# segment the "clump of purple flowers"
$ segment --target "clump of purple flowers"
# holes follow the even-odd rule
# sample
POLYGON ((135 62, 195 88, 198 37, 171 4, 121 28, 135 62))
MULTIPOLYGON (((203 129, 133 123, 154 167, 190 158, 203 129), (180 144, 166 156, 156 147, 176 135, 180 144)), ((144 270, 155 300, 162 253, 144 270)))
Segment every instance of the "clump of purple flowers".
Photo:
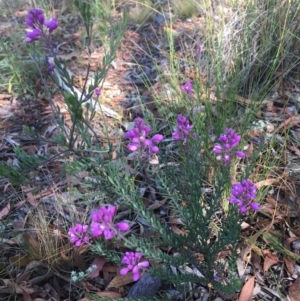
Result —
POLYGON ((84 244, 88 243, 90 239, 89 236, 96 237, 103 235, 106 240, 112 239, 115 235, 119 233, 119 231, 127 231, 131 226, 126 222, 121 222, 114 224, 113 219, 116 212, 116 207, 111 205, 108 206, 101 206, 100 209, 91 213, 91 217, 92 221, 90 225, 83 225, 78 223, 73 227, 70 228, 68 233, 70 240, 76 247, 80 247, 83 243, 84 244))
POLYGON ((192 92, 194 91, 192 87, 192 83, 189 81, 187 81, 184 85, 180 86, 180 89, 188 94, 194 93, 192 92))
POLYGON ((48 20, 45 20, 44 14, 42 10, 38 8, 34 8, 30 10, 29 10, 27 18, 24 22, 31 28, 27 30, 26 39, 26 43, 31 43, 37 40, 41 37, 45 40, 48 45, 49 35, 49 34, 58 27, 57 19, 56 18, 52 18, 48 20))
POLYGON ((127 146, 129 150, 133 152, 137 151, 141 151, 143 157, 147 157, 149 158, 159 152, 159 148, 153 143, 158 143, 164 139, 163 135, 157 134, 155 135, 151 138, 147 138, 147 136, 151 131, 151 130, 150 126, 144 124, 144 120, 141 118, 136 118, 134 121, 134 128, 126 133, 125 135, 128 139, 132 140, 131 141, 127 146))
POLYGON ((241 136, 236 133, 233 129, 229 128, 225 130, 225 133, 220 136, 218 140, 220 142, 214 144, 213 152, 217 155, 216 159, 219 160, 223 160, 225 164, 229 164, 231 161, 231 155, 234 154, 238 157, 240 158, 244 158, 245 156, 244 152, 240 151, 234 151, 233 149, 238 146, 239 143, 241 139, 241 136))
POLYGON ((148 261, 144 261, 140 262, 140 261, 142 258, 142 253, 126 252, 122 260, 122 263, 128 265, 119 271, 121 275, 125 275, 129 272, 132 271, 133 273, 133 280, 136 281, 140 278, 140 270, 149 266, 149 262, 148 261))
POLYGON ((116 224, 113 223, 113 218, 115 214, 116 210, 115 206, 110 205, 107 207, 103 206, 98 210, 91 213, 92 222, 90 226, 91 228, 91 234, 93 237, 97 237, 103 234, 106 240, 111 239, 113 238, 115 234, 119 231, 127 231, 130 227, 128 223, 124 222, 120 222, 116 224))
POLYGON ((86 244, 89 242, 88 229, 88 225, 84 225, 79 223, 78 222, 75 226, 70 228, 68 234, 70 238, 71 243, 73 243, 76 247, 80 247, 82 244, 86 244))
POLYGON ((193 125, 191 125, 189 121, 186 117, 181 114, 180 113, 177 117, 177 126, 172 134, 173 139, 178 141, 181 140, 183 141, 183 145, 185 145, 188 137, 193 127, 193 125))
POLYGON ((240 183, 236 183, 232 185, 231 195, 228 199, 230 203, 235 204, 239 207, 239 211, 242 213, 246 212, 248 208, 250 208, 255 211, 259 210, 260 206, 258 203, 252 201, 256 199, 257 186, 253 184, 254 183, 250 180, 243 179, 240 183))

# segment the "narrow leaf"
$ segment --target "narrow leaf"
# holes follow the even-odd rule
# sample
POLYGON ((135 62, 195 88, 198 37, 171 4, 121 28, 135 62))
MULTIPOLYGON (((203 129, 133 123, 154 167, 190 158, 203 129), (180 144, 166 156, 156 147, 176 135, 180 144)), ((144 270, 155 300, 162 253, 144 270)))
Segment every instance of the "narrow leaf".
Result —
POLYGON ((251 301, 253 295, 255 279, 255 276, 254 276, 248 280, 243 287, 240 294, 238 301, 251 301))

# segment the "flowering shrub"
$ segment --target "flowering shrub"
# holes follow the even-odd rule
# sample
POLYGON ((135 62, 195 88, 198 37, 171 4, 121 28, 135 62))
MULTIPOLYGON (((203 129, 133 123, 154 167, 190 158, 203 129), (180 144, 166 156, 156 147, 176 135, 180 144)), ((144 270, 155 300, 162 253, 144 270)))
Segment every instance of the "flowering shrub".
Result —
POLYGON ((121 275, 125 275, 129 272, 132 271, 133 273, 133 280, 136 281, 140 278, 140 270, 141 268, 145 268, 149 266, 149 262, 148 261, 144 261, 140 262, 141 259, 143 255, 141 253, 135 252, 137 253, 131 252, 126 252, 122 260, 122 263, 127 265, 128 266, 122 269, 121 269, 120 273, 121 275))
POLYGON ((255 211, 259 210, 260 206, 258 203, 252 201, 256 198, 257 186, 253 184, 254 183, 250 180, 243 179, 240 183, 233 184, 231 192, 231 196, 228 199, 230 203, 235 204, 239 207, 239 211, 242 213, 245 213, 249 207, 253 210, 255 211))
POLYGON ((185 145, 187 141, 187 137, 188 137, 190 132, 193 127, 193 125, 190 125, 190 123, 188 119, 181 114, 180 113, 177 117, 177 126, 172 134, 173 139, 179 141, 177 140, 182 140, 184 145, 185 145))
POLYGON ((192 83, 189 81, 187 81, 184 85, 180 86, 180 88, 182 91, 187 93, 188 94, 194 93, 192 92, 194 91, 192 87, 192 83))
POLYGON ((37 40, 41 37, 46 41, 49 39, 49 33, 50 33, 58 27, 57 19, 56 18, 52 18, 47 21, 46 21, 42 10, 38 8, 34 8, 30 10, 29 10, 27 18, 24 22, 31 28, 27 30, 26 39, 26 43, 31 43, 37 40))
POLYGON ((144 120, 141 118, 136 118, 134 121, 134 128, 126 133, 125 135, 128 139, 132 140, 131 141, 127 146, 129 150, 133 152, 139 150, 141 154, 142 157, 146 157, 150 158, 153 154, 155 154, 159 152, 159 148, 153 143, 158 143, 164 139, 163 135, 158 134, 154 135, 151 139, 147 138, 147 136, 151 131, 151 130, 150 126, 144 124, 144 120))
POLYGON ((218 138, 219 143, 214 144, 213 152, 217 155, 216 159, 218 160, 222 160, 226 164, 230 164, 232 154, 234 154, 238 157, 243 158, 245 157, 245 154, 241 151, 233 151, 233 150, 239 143, 241 139, 241 136, 236 133, 233 129, 229 128, 227 129, 226 129, 224 134, 223 134, 218 138))
MULTIPOLYGON (((172 231, 152 212, 141 201, 141 193, 134 175, 129 175, 119 172, 112 176, 114 166, 104 170, 97 169, 97 176, 103 175, 100 180, 103 188, 109 191, 109 195, 117 198, 127 205, 144 220, 149 222, 153 236, 149 241, 140 235, 137 239, 133 233, 125 238, 122 232, 129 230, 130 226, 126 221, 115 223, 116 207, 111 205, 107 206, 101 206, 98 210, 91 212, 91 224, 77 224, 69 229, 68 233, 71 243, 78 247, 85 245, 91 246, 91 239, 97 240, 101 237, 105 240, 119 239, 125 242, 121 247, 140 250, 144 253, 131 251, 125 253, 121 261, 125 266, 121 269, 120 274, 125 275, 132 271, 134 282, 139 279, 143 270, 149 267, 149 262, 142 257, 150 258, 165 265, 163 269, 159 267, 162 277, 166 275, 166 280, 174 279, 168 270, 168 266, 178 267, 188 264, 196 271, 203 271, 204 277, 196 277, 191 280, 190 275, 182 273, 180 278, 176 276, 180 284, 193 281, 202 283, 206 285, 214 281, 222 285, 222 271, 216 270, 215 259, 221 250, 227 249, 232 253, 232 262, 234 262, 234 253, 237 248, 240 233, 240 229, 236 226, 241 217, 235 206, 229 206, 228 213, 222 220, 223 229, 215 234, 217 239, 212 239, 212 230, 208 227, 221 207, 219 201, 224 195, 224 189, 230 181, 229 172, 225 175, 216 173, 211 194, 204 195, 203 188, 206 184, 207 162, 202 162, 203 156, 199 156, 199 148, 192 145, 189 149, 189 156, 182 156, 179 164, 167 164, 161 168, 148 168, 145 160, 139 167, 139 175, 145 175, 144 179, 152 193, 151 197, 163 196, 170 202, 176 216, 182 221, 182 235, 172 231), (206 258, 201 264, 195 256, 198 252, 206 258), (176 251, 176 257, 172 251, 164 252, 171 249, 176 251)), ((151 127, 145 124, 143 118, 135 118, 134 123, 134 128, 128 131, 125 135, 129 141, 127 148, 132 152, 136 152, 139 159, 154 157, 159 151, 158 145, 165 137, 160 134, 150 135, 151 127)), ((31 43, 40 39, 45 42, 45 48, 50 49, 51 33, 58 27, 57 20, 53 18, 46 21, 42 10, 36 8, 29 11, 26 23, 30 28, 27 32, 26 42, 31 43)), ((227 200, 232 204, 238 206, 240 213, 245 213, 248 209, 259 210, 259 204, 255 202, 257 187, 249 180, 243 180, 239 183, 233 184, 230 196, 227 200)), ((242 137, 229 127, 219 138, 218 142, 214 144, 213 151, 216 155, 216 159, 222 161, 228 168, 233 155, 243 159, 246 155, 241 151, 236 150, 242 137)), ((84 137, 89 131, 79 129, 84 128, 82 104, 82 99, 87 97, 84 90, 80 97, 68 94, 65 98, 73 123, 70 133, 68 147, 75 145, 74 132, 77 123, 78 136, 84 137)), ((180 114, 177 117, 177 124, 172 136, 175 141, 181 141, 185 145, 189 136, 196 137, 192 132, 193 126, 184 115, 180 114)), ((92 30, 91 16, 88 2, 82 1, 74 1, 85 7, 83 19, 86 26, 91 26, 87 31, 92 30)), ((69 75, 64 73, 66 69, 52 58, 49 61, 49 70, 56 68, 67 84, 69 75)), ((94 81, 95 85, 89 89, 89 93, 99 97, 101 92, 98 86, 102 82, 100 77, 94 81)), ((189 80, 179 88, 188 95, 194 92, 192 84, 189 80)), ((101 256, 115 251, 103 248, 114 244, 102 244, 98 249, 101 256)), ((74 282, 84 278, 87 274, 82 273, 73 275, 74 282)), ((198 52, 201 53, 205 50, 199 46, 198 52)), ((116 262, 120 260, 119 253, 118 252, 116 262)), ((238 289, 232 287, 233 293, 238 289)), ((105 169, 106 161, 101 168, 105 169)), ((112 61, 112 55, 107 62, 112 61)), ((69 81, 69 88, 73 87, 69 81)))

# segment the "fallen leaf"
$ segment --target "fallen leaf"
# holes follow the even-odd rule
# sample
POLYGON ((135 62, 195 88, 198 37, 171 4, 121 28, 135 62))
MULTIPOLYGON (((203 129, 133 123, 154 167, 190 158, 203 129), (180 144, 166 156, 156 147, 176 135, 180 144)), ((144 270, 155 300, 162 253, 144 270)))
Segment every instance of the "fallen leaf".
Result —
POLYGON ((17 285, 16 283, 9 279, 0 279, 0 293, 4 293, 13 295, 16 294, 23 294, 24 290, 27 294, 31 294, 37 292, 38 290, 31 287, 29 282, 24 282, 21 284, 17 285))
MULTIPOLYGON (((295 270, 295 263, 296 263, 294 259, 287 255, 284 255, 284 262, 290 275, 293 275, 295 270)), ((287 250, 291 251, 290 242, 286 239, 284 242, 284 246, 287 250)))
POLYGON ((278 182, 279 180, 280 179, 276 179, 270 178, 272 179, 267 179, 259 182, 254 184, 259 188, 265 186, 269 186, 273 184, 278 182))
POLYGON ((32 192, 33 189, 32 188, 30 185, 25 185, 27 186, 21 186, 22 190, 23 193, 26 194, 27 198, 27 200, 33 207, 37 207, 38 203, 38 202, 35 198, 32 192))
POLYGON ((74 265, 75 267, 79 267, 82 271, 85 271, 87 268, 87 266, 84 260, 83 255, 77 252, 75 252, 75 254, 73 256, 74 261, 74 265))
POLYGON ((20 11, 16 11, 15 14, 16 17, 23 17, 28 15, 28 11, 26 10, 18 10, 20 11))
POLYGON ((9 260, 10 264, 16 267, 26 267, 32 260, 27 255, 17 254, 17 255, 10 257, 9 260))
POLYGON ((0 212, 0 220, 7 215, 8 215, 8 214, 10 210, 10 204, 7 204, 0 212))
POLYGON ((33 300, 29 294, 22 288, 21 288, 23 291, 23 301, 33 301, 33 300))
POLYGON ((96 295, 102 297, 117 298, 121 298, 122 296, 122 294, 116 292, 110 291, 105 291, 101 292, 97 292, 96 295))
POLYGON ((134 273, 130 272, 125 275, 119 275, 115 276, 109 284, 107 288, 113 288, 111 287, 117 288, 130 283, 134 282, 133 278, 133 274, 134 273))
POLYGON ((167 200, 168 199, 163 199, 163 200, 155 202, 155 203, 149 206, 148 205, 148 210, 154 210, 159 208, 165 204, 167 200))
POLYGON ((13 96, 10 94, 0 94, 0 100, 9 99, 13 96))
POLYGON ((238 299, 238 301, 251 301, 253 295, 255 279, 255 276, 253 276, 245 283, 240 293, 240 295, 238 299))
POLYGON ((278 256, 274 254, 270 252, 266 254, 264 260, 264 265, 263 270, 265 274, 271 266, 278 263, 279 261, 278 257, 276 257, 278 256))
POLYGON ((299 301, 300 289, 300 277, 290 286, 289 291, 289 296, 291 300, 292 301, 299 301))
POLYGON ((48 283, 46 283, 44 287, 45 289, 52 298, 53 300, 60 301, 60 298, 56 290, 48 283))
POLYGON ((37 240, 34 239, 31 235, 27 233, 23 233, 22 236, 24 243, 26 246, 32 257, 34 257, 34 259, 41 259, 41 253, 40 255, 41 249, 41 247, 37 240))
POLYGON ((100 258, 95 258, 93 262, 91 263, 91 267, 96 266, 96 267, 93 271, 90 276, 90 278, 94 278, 99 276, 99 272, 102 270, 103 266, 107 261, 108 260, 102 257, 98 257, 100 258))

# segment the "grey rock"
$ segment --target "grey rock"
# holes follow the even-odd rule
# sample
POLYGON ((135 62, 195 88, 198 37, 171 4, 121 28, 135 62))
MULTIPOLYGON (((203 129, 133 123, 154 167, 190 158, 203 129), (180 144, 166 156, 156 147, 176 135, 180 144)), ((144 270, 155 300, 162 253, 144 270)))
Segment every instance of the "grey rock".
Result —
POLYGON ((127 296, 127 298, 147 297, 151 297, 155 295, 158 291, 161 286, 161 280, 148 274, 145 274, 142 278, 133 285, 129 292, 127 296))

